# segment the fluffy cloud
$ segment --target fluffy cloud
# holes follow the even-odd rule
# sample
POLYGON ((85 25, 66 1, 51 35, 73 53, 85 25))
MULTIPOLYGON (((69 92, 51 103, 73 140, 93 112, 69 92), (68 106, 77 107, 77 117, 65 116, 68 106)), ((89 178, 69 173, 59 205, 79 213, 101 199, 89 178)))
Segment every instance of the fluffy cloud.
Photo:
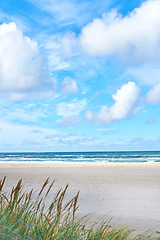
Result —
POLYGON ((74 116, 78 115, 81 111, 85 110, 85 108, 87 104, 87 100, 85 99, 79 101, 75 99, 73 101, 69 103, 67 102, 63 102, 58 104, 57 107, 56 111, 58 116, 61 116, 65 118, 70 116, 74 116))
POLYGON ((146 100, 148 103, 159 104, 160 102, 160 83, 159 83, 154 86, 153 87, 147 94, 146 96, 146 100))
POLYGON ((116 12, 117 11, 112 11, 107 14, 103 15, 102 19, 97 18, 83 28, 80 38, 81 44, 88 54, 92 55, 109 56, 116 55, 120 57, 125 59, 126 57, 129 62, 132 58, 132 61, 151 61, 155 60, 160 59, 160 0, 150 0, 143 3, 140 8, 136 8, 135 10, 124 17, 116 12))
POLYGON ((14 22, 0 25, 0 92, 6 93, 15 94, 15 98, 19 99, 23 98, 23 94, 27 92, 34 91, 38 91, 42 90, 43 85, 43 92, 47 88, 51 87, 51 83, 49 81, 44 75, 44 70, 43 61, 39 51, 38 43, 28 37, 24 36, 21 30, 19 30, 14 22))
POLYGON ((93 122, 103 124, 108 123, 112 121, 124 119, 134 112, 135 108, 135 105, 139 97, 140 93, 140 88, 137 86, 136 86, 134 82, 127 82, 129 83, 124 85, 115 93, 117 94, 112 95, 113 100, 115 101, 114 105, 110 107, 104 106, 102 106, 99 113, 97 114, 90 111, 87 111, 86 114, 86 119, 93 122))
POLYGON ((65 77, 62 83, 62 93, 66 95, 67 94, 73 93, 77 93, 78 91, 78 87, 76 82, 72 79, 68 77, 65 77))

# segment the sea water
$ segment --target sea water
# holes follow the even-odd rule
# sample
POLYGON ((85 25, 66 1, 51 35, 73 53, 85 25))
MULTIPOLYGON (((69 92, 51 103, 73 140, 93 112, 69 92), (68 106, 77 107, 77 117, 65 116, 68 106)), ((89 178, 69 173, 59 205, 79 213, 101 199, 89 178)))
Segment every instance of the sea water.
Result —
POLYGON ((116 162, 125 163, 143 163, 141 162, 148 163, 160 163, 160 151, 124 151, 118 152, 120 151, 115 151, 113 152, 43 152, 11 153, 0 153, 0 162, 113 162, 118 163, 116 162))

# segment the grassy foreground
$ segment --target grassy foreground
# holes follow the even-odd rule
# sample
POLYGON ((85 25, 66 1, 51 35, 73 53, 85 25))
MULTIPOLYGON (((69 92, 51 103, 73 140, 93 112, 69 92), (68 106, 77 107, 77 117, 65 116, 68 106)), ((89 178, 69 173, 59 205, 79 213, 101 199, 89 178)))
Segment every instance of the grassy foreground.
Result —
POLYGON ((114 228, 104 222, 97 225, 90 225, 83 219, 79 219, 76 217, 77 203, 79 193, 68 202, 64 204, 64 200, 68 186, 68 185, 62 190, 61 188, 54 197, 53 200, 49 206, 46 205, 46 199, 54 184, 54 181, 49 184, 49 179, 47 179, 35 198, 35 193, 33 193, 33 189, 27 193, 22 191, 22 180, 20 180, 15 187, 13 187, 10 193, 5 193, 4 188, 6 177, 0 181, 0 239, 9 240, 15 239, 20 240, 46 240, 50 239, 59 240, 75 239, 84 240, 98 240, 107 239, 105 240, 113 239, 117 240, 142 239, 146 240, 149 239, 160 239, 159 237, 153 236, 146 236, 142 234, 134 235, 132 230, 124 228, 114 228))

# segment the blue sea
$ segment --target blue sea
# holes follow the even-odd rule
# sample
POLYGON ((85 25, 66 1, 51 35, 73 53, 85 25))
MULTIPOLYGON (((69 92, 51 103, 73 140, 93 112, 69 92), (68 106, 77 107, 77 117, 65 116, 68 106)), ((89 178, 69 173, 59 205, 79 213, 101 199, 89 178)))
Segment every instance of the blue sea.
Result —
POLYGON ((119 163, 117 162, 124 163, 134 163, 132 162, 139 163, 160 163, 160 151, 125 151, 121 152, 116 151, 112 152, 43 152, 11 153, 0 153, 0 162, 108 162, 119 163))

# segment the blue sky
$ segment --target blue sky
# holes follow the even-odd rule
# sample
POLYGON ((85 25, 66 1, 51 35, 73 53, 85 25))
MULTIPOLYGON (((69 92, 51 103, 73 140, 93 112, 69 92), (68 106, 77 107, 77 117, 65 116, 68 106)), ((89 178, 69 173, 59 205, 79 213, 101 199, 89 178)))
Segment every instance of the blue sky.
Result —
POLYGON ((141 1, 95 0, 58 0, 1 0, 0 5, 0 130, 0 151, 93 151, 138 150, 160 150, 160 133, 159 129, 160 123, 160 57, 160 0, 141 1))

